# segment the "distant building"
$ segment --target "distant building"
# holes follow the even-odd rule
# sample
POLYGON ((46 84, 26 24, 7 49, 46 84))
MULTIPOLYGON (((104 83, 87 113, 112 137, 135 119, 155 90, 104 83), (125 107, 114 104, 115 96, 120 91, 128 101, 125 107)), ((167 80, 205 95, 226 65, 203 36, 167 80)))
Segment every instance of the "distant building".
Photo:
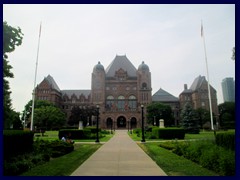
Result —
POLYGON ((176 126, 179 125, 180 116, 179 113, 180 108, 179 99, 166 91, 160 88, 152 97, 152 102, 157 102, 168 105, 171 107, 173 113, 174 121, 175 119, 174 123, 175 121, 174 125, 176 126))
MULTIPOLYGON (((198 76, 194 81, 189 89, 188 89, 186 84, 184 84, 184 89, 182 93, 180 93, 179 98, 180 103, 180 107, 182 110, 184 106, 187 102, 191 104, 194 109, 202 108, 207 110, 210 111, 209 105, 208 88, 208 83, 204 76, 198 76)), ((216 117, 218 114, 217 95, 217 93, 215 89, 210 85, 211 99, 212 107, 212 111, 216 117)))
MULTIPOLYGON (((141 105, 147 106, 146 105, 152 102, 151 74, 148 66, 143 61, 138 67, 138 69, 132 64, 126 56, 118 56, 118 54, 106 69, 104 67, 100 62, 94 66, 92 74, 92 80, 91 90, 61 90, 53 79, 49 74, 36 88, 36 99, 41 100, 47 100, 62 108, 69 118, 71 114, 71 110, 74 106, 83 107, 100 105, 100 110, 99 122, 101 128, 109 128, 112 122, 115 129, 121 128, 136 127, 141 127, 141 105)), ((144 108, 144 109, 146 113, 146 108, 144 108)))
POLYGON ((223 79, 221 85, 222 85, 222 89, 223 97, 224 102, 235 102, 235 83, 233 79, 233 78, 228 77, 228 78, 223 79))

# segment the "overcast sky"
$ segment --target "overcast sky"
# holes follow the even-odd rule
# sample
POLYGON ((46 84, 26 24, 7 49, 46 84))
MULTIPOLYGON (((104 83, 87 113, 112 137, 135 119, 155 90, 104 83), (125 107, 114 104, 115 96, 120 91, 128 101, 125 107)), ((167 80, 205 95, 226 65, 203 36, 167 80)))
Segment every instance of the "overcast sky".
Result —
POLYGON ((203 41, 201 37, 201 19, 203 24, 209 70, 210 84, 217 90, 218 104, 223 102, 221 83, 224 78, 231 77, 235 78, 235 62, 231 60, 232 50, 235 45, 235 5, 227 4, 219 5, 215 4, 211 5, 195 4, 191 5, 181 4, 175 5, 171 4, 137 5, 100 5, 75 5, 24 5, 8 4, 3 6, 3 20, 13 27, 20 27, 24 33, 23 42, 13 53, 9 54, 9 61, 13 67, 14 79, 10 79, 11 96, 14 110, 22 111, 26 103, 32 98, 39 31, 40 22, 42 22, 42 27, 38 62, 37 85, 49 74, 54 78, 60 89, 91 89, 91 74, 94 66, 100 61, 106 68, 117 55, 126 55, 137 69, 143 60, 149 66, 152 77, 152 95, 160 88, 177 97, 183 90, 185 83, 190 87, 196 77, 200 75, 207 77, 203 41))

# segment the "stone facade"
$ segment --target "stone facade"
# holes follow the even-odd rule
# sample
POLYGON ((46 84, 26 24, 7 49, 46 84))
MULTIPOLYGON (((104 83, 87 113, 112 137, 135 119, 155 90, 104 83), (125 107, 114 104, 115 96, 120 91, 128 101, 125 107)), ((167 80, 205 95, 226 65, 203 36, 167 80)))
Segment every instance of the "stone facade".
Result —
MULTIPOLYGON (((126 128, 132 128, 141 127, 141 105, 147 106, 146 105, 152 102, 151 74, 148 66, 143 62, 139 65, 138 69, 130 62, 126 56, 118 56, 118 54, 106 69, 104 67, 99 61, 93 68, 91 83, 91 90, 60 90, 53 78, 49 74, 36 88, 36 99, 41 100, 47 100, 62 108, 69 118, 71 114, 71 109, 75 106, 84 108, 88 106, 95 106, 99 105, 99 124, 101 128, 110 128, 111 124, 113 128, 117 129, 126 128)), ((96 121, 95 117, 92 121, 96 121)))
MULTIPOLYGON (((196 78, 190 88, 191 89, 188 89, 186 83, 184 86, 184 90, 179 96, 180 108, 182 109, 187 102, 191 104, 194 109, 202 108, 208 110, 209 112, 210 108, 209 106, 208 87, 208 83, 204 76, 200 76, 196 78)), ((216 117, 217 116, 219 115, 218 110, 217 97, 217 93, 215 89, 210 85, 211 100, 212 106, 212 111, 216 117)))
MULTIPOLYGON (((179 99, 173 96, 169 93, 160 88, 152 97, 151 77, 151 73, 148 66, 143 61, 138 67, 138 69, 132 64, 126 56, 118 56, 118 54, 105 70, 104 66, 99 62, 94 67, 92 72, 91 85, 91 90, 60 90, 57 84, 49 74, 36 88, 36 99, 41 100, 47 100, 59 107, 67 114, 67 122, 70 116, 72 108, 77 106, 81 108, 94 107, 99 106, 100 115, 99 116, 99 124, 101 128, 111 128, 111 124, 114 129, 142 127, 141 105, 146 106, 152 102, 160 102, 171 106, 175 121, 175 125, 179 125, 180 119, 180 112, 186 102, 190 102, 194 109, 203 108, 209 111, 209 103, 207 86, 207 82, 204 76, 197 77, 189 89, 184 84, 184 91, 179 95, 179 99)), ((211 85, 212 106, 213 114, 218 115, 218 111, 216 90, 211 85)), ((97 121, 95 116, 94 118, 88 120, 90 125, 97 121)), ((144 108, 144 117, 146 114, 146 108, 144 108)))

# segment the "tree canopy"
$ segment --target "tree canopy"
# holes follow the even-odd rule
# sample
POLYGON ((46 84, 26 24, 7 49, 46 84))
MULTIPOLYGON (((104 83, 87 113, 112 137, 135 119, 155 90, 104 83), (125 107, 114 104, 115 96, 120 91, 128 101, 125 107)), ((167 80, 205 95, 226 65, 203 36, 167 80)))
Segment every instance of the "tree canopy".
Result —
POLYGON ((199 133, 199 120, 198 116, 196 112, 189 103, 186 103, 181 113, 181 120, 182 118, 181 123, 182 127, 185 129, 186 133, 199 133))
POLYGON ((224 103, 223 103, 218 106, 219 112, 220 127, 225 128, 235 128, 235 103, 233 102, 226 102, 224 103))
POLYGON ((11 53, 15 50, 16 46, 20 46, 22 44, 23 32, 22 34, 20 27, 16 28, 9 26, 5 20, 3 23, 3 93, 4 97, 3 101, 4 115, 4 128, 6 129, 10 127, 13 123, 14 119, 16 119, 12 117, 16 117, 15 113, 12 108, 11 100, 10 95, 11 93, 9 83, 7 79, 5 78, 13 78, 14 74, 11 72, 12 66, 9 64, 8 57, 7 53, 11 53))
POLYGON ((154 125, 154 120, 157 127, 158 125, 159 127, 159 121, 160 119, 164 119, 164 124, 165 126, 169 126, 174 125, 172 113, 172 111, 171 106, 160 103, 156 102, 158 103, 152 103, 147 106, 147 119, 148 123, 154 125))
MULTIPOLYGON (((55 105, 48 101, 42 100, 35 100, 34 107, 34 127, 37 126, 37 128, 42 128, 51 129, 58 128, 66 124, 66 116, 64 112, 59 108, 55 106, 55 105)), ((25 109, 23 113, 24 114, 23 118, 27 118, 24 120, 28 120, 30 124, 31 113, 32 109, 31 104, 32 106, 32 100, 31 100, 25 105, 25 109)))

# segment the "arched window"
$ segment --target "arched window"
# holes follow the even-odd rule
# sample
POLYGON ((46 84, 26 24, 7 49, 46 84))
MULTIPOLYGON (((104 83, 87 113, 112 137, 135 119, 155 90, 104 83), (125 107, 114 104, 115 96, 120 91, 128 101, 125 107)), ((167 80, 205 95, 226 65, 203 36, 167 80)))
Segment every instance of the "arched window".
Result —
POLYGON ((128 102, 128 106, 130 110, 135 110, 137 106, 137 101, 135 96, 134 95, 130 95, 129 98, 128 102))
POLYGON ((105 108, 107 109, 105 110, 111 111, 109 110, 113 110, 114 106, 114 97, 112 95, 108 95, 110 96, 107 96, 106 104, 105 108))
POLYGON ((125 106, 125 97, 121 95, 119 97, 118 95, 118 100, 117 104, 118 110, 124 110, 125 106))

